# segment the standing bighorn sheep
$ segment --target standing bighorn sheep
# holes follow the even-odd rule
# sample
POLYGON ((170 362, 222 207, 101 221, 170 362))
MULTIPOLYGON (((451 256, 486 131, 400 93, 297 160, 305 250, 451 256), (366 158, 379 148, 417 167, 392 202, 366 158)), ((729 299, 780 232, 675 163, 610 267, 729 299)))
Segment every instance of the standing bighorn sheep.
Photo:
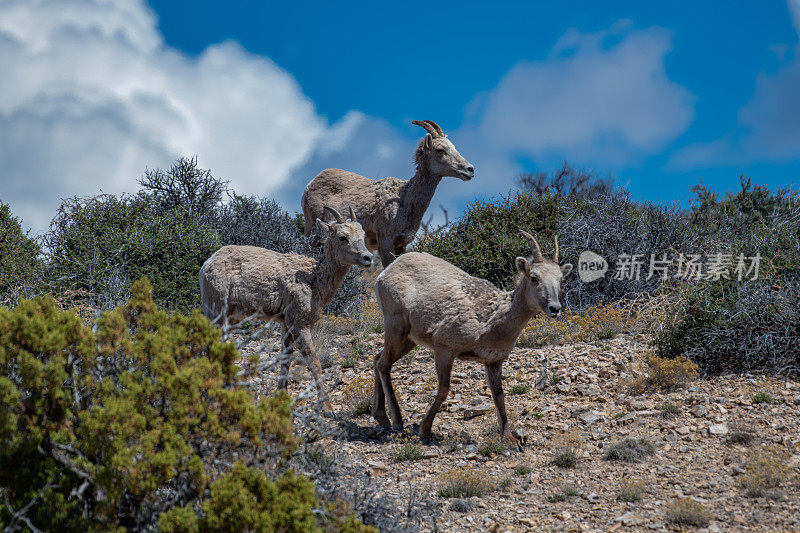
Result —
POLYGON ((428 254, 412 252, 402 255, 380 274, 375 283, 375 291, 384 316, 385 338, 383 352, 375 357, 374 372, 375 379, 373 416, 381 426, 390 426, 387 409, 394 429, 403 428, 402 416, 390 379, 391 366, 417 345, 428 347, 435 352, 435 367, 438 379, 438 392, 419 429, 419 435, 423 442, 429 442, 434 417, 449 393, 452 366, 455 359, 472 360, 485 364, 487 381, 498 413, 501 434, 519 449, 521 444, 512 434, 507 418, 501 379, 502 364, 509 356, 521 332, 531 317, 543 311, 555 318, 560 312, 559 292, 562 278, 572 270, 572 264, 558 265, 558 243, 556 238, 553 260, 545 260, 535 239, 523 230, 522 235, 529 241, 533 253, 529 258, 517 257, 518 283, 514 291, 501 291, 488 281, 473 277, 446 261, 428 254))
MULTIPOLYGON (((405 247, 413 240, 438 185, 443 177, 457 177, 468 182, 474 175, 474 167, 463 158, 438 125, 431 121, 412 121, 428 131, 415 151, 416 174, 408 181, 390 177, 378 180, 373 180, 351 172, 339 169, 326 169, 314 178, 306 187, 302 197, 302 208, 306 222, 319 218, 324 219, 324 206, 329 205, 341 210, 345 205, 353 207, 365 231, 367 248, 374 253, 377 249, 384 268, 405 251, 405 247)), ((310 236, 311 228, 307 223, 305 235, 310 236)))
MULTIPOLYGON (((281 323, 284 351, 298 350, 305 359, 320 393, 320 397, 325 397, 320 388, 321 365, 312 343, 311 328, 320 317, 322 310, 336 293, 351 265, 369 266, 373 257, 364 245, 364 231, 350 208, 350 221, 345 221, 335 209, 327 208, 334 220, 331 225, 317 218, 316 222, 327 236, 323 257, 319 261, 303 255, 279 252, 252 246, 224 246, 203 263, 199 276, 203 311, 206 317, 218 323, 237 323, 249 317, 261 320, 273 319, 281 323)), ((284 361, 278 388, 286 388, 290 359, 284 361)), ((325 399, 325 406, 330 411, 330 403, 325 399)))

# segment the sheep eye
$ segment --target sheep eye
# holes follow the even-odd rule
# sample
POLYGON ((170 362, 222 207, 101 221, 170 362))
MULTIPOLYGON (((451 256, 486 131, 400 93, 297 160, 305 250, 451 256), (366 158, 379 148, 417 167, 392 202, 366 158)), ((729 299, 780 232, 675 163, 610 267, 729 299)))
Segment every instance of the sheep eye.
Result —
POLYGON ((347 240, 348 240, 346 236, 340 236, 339 239, 341 242, 347 242, 347 240))
POLYGON ((445 150, 440 148, 436 150, 439 155, 444 155, 445 151, 445 150))

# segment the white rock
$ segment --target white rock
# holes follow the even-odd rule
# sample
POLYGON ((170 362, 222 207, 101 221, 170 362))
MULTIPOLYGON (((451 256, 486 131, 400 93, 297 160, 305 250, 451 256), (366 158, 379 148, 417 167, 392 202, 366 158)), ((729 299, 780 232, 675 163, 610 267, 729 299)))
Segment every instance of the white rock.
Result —
POLYGON ((721 423, 717 424, 713 424, 709 425, 708 429, 710 434, 717 435, 726 435, 729 431, 728 427, 726 423, 721 423))

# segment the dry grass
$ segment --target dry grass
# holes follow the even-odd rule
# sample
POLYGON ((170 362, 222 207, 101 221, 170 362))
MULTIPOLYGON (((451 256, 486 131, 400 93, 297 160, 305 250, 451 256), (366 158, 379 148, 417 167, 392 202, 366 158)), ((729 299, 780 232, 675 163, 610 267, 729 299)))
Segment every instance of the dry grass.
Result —
POLYGON ((680 415, 682 412, 679 406, 671 402, 667 401, 658 406, 659 411, 662 418, 670 419, 680 415))
POLYGON ((609 446, 605 454, 605 460, 628 462, 641 462, 655 453, 655 447, 649 439, 641 437, 638 438, 628 437, 609 446))
POLYGON ((514 474, 518 476, 523 476, 531 473, 532 471, 533 470, 529 467, 525 465, 519 465, 521 466, 517 466, 514 470, 514 474))
POLYGON ((745 460, 744 474, 740 477, 740 484, 749 497, 758 497, 766 494, 769 490, 776 489, 783 483, 789 479, 792 469, 789 462, 792 455, 785 449, 776 445, 770 445, 749 450, 745 460))
POLYGON ((312 329, 312 341, 316 352, 323 368, 329 368, 337 361, 333 354, 335 342, 334 334, 328 329, 320 326, 318 321, 312 329))
POLYGON ((424 458, 423 452, 419 445, 414 443, 408 443, 401 445, 391 457, 394 462, 410 462, 419 460, 424 458))
POLYGON ((703 504, 691 498, 679 498, 667 505, 665 512, 665 517, 668 522, 675 525, 683 526, 706 527, 709 523, 713 516, 710 510, 703 504))
POLYGON ((602 304, 591 308, 581 314, 565 310, 559 318, 553 319, 542 314, 538 315, 532 319, 523 331, 518 340, 518 345, 530 348, 579 342, 587 342, 600 339, 609 339, 622 332, 641 331, 646 321, 640 313, 633 313, 631 305, 612 304, 606 305, 602 304))
POLYGON ((651 353, 647 353, 644 361, 646 368, 647 374, 638 377, 628 384, 629 393, 639 394, 648 390, 657 390, 668 391, 685 386, 698 376, 698 365, 684 356, 680 356, 673 359, 663 358, 651 353))
POLYGON ((552 463, 563 468, 574 468, 578 462, 578 453, 583 445, 580 437, 577 433, 571 432, 566 432, 555 438, 552 463))
POLYGON ((486 474, 479 471, 473 467, 460 467, 451 469, 440 475, 437 480, 438 496, 445 498, 466 498, 476 496, 480 497, 490 492, 495 488, 492 483, 488 480, 486 474))
POLYGON ((374 389, 374 379, 366 377, 357 377, 345 386, 343 390, 343 401, 351 413, 355 416, 371 414, 374 389))
POLYGON ((643 482, 636 480, 629 480, 625 479, 620 484, 617 499, 625 502, 634 503, 642 500, 642 499, 646 493, 646 487, 643 482))
POLYGON ((567 500, 573 497, 580 495, 580 491, 574 487, 570 485, 564 485, 561 489, 557 491, 553 494, 548 496, 547 501, 551 503, 562 502, 567 500))
POLYGON ((506 447, 504 443, 498 438, 493 438, 483 442, 478 449, 479 454, 485 457, 491 457, 502 454, 506 451, 506 447))
POLYGON ((733 444, 740 444, 746 446, 748 446, 754 442, 755 438, 755 431, 752 426, 742 421, 735 421, 729 425, 729 434, 727 440, 728 443, 733 444))

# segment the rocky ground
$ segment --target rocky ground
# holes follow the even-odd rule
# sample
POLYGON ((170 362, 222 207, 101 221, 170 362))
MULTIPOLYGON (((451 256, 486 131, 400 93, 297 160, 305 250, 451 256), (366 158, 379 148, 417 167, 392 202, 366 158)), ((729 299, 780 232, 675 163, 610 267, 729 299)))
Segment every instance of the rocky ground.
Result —
MULTIPOLYGON (((355 415, 359 400, 354 382, 369 383, 373 355, 381 349, 382 335, 338 338, 330 348, 333 363, 325 372, 339 432, 320 436, 314 445, 347 466, 338 473, 343 486, 369 475, 373 489, 391 498, 400 513, 420 513, 412 529, 450 531, 675 531, 695 527, 673 525, 666 516, 670 504, 685 497, 701 503, 710 513, 706 531, 800 531, 800 383, 772 377, 738 376, 697 379, 677 391, 630 395, 628 383, 640 369, 648 345, 646 336, 619 336, 609 340, 535 349, 516 348, 504 368, 504 386, 509 415, 525 444, 522 452, 498 448, 495 410, 479 363, 456 362, 449 399, 434 421, 434 444, 426 446, 416 443, 413 433, 425 413, 436 387, 431 352, 417 349, 395 365, 392 374, 408 430, 401 434, 381 434, 368 414, 355 415), (780 461, 789 473, 779 487, 757 497, 748 496, 742 486, 748 455, 770 448, 786 454, 780 461), (475 474, 491 488, 487 494, 461 499, 441 498, 442 481, 452 471, 475 474), (610 461, 604 458, 610 446, 628 437, 640 437, 652 443, 655 452, 639 462, 610 461), (555 455, 571 446, 578 454, 574 467, 555 466, 555 455), (640 499, 629 503, 618 499, 622 486, 635 487, 640 499), (422 456, 399 462, 397 455, 407 443, 422 456)), ((308 381, 307 372, 301 371, 291 389, 297 394, 308 381)))

